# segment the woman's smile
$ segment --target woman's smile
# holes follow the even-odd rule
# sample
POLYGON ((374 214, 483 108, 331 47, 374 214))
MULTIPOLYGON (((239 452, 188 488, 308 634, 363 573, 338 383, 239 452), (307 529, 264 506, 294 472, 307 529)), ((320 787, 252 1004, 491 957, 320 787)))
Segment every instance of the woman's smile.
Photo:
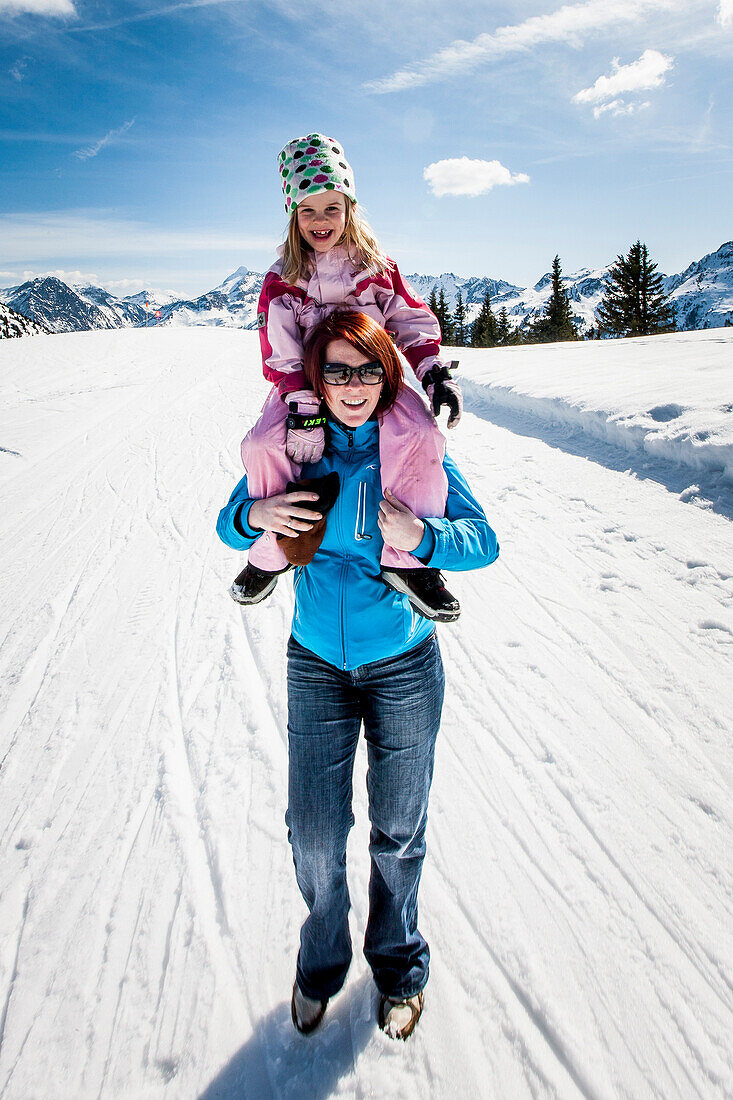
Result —
MULTIPOLYGON (((346 427, 352 429, 366 423, 375 411, 381 395, 382 385, 368 385, 359 380, 358 375, 354 374, 346 385, 335 385, 326 383, 323 387, 325 401, 331 413, 346 427)), ((327 346, 325 353, 327 362, 343 364, 348 367, 358 367, 370 362, 371 359, 345 340, 341 339, 330 342, 327 346)))

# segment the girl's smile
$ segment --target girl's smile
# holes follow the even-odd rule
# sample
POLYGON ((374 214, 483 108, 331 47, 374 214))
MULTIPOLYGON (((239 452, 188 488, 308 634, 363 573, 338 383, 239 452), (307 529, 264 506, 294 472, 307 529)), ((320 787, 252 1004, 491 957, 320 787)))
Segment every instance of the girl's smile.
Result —
POLYGON ((322 253, 329 251, 339 240, 344 233, 346 218, 346 205, 344 196, 341 192, 328 191, 305 198, 297 209, 298 228, 302 239, 315 251, 322 253))

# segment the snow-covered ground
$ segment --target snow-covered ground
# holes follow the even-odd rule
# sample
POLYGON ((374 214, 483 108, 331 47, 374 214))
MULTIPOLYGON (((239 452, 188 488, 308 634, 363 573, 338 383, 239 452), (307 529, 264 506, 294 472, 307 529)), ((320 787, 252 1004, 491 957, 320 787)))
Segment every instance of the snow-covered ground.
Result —
POLYGON ((642 456, 647 455, 698 470, 708 486, 719 481, 733 487, 733 330, 722 328, 705 331, 599 342, 592 350, 583 342, 555 344, 536 354, 521 347, 490 350, 456 349, 462 383, 471 400, 490 414, 491 405, 532 414, 545 421, 582 432, 642 456))
MULTIPOLYGON (((375 1028, 375 993, 360 954, 321 1031, 306 1041, 291 1029, 289 1003, 302 905, 295 885, 284 823, 286 776, 284 659, 292 595, 287 580, 264 605, 242 614, 225 591, 242 562, 214 536, 216 514, 240 474, 238 444, 265 396, 255 332, 159 329, 42 336, 0 344, 3 625, 0 644, 3 706, 0 739, 0 1095, 17 1100, 81 1098, 444 1097, 726 1097, 733 1093, 733 870, 731 866, 733 687, 733 490, 718 469, 672 464, 732 444, 723 406, 730 401, 730 336, 704 332, 649 341, 461 353, 468 412, 448 442, 498 532, 502 557, 489 569, 449 579, 464 607, 460 622, 439 632, 449 680, 431 807, 420 921, 434 953, 423 1021, 408 1044, 393 1043, 375 1028)), ((363 753, 350 855, 355 945, 364 934, 368 866, 363 753)))

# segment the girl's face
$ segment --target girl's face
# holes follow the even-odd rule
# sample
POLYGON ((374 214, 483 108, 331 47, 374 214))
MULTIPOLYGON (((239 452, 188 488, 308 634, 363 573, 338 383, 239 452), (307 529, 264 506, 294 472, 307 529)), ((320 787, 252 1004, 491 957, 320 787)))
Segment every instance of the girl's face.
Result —
MULTIPOLYGON (((331 413, 347 428, 354 428, 363 425, 373 414, 378 404, 382 389, 382 384, 364 384, 355 373, 346 385, 337 385, 323 384, 324 399, 331 413)), ((371 360, 346 340, 339 339, 328 343, 325 353, 325 362, 342 364, 352 367, 358 367, 371 360)))
POLYGON ((346 200, 342 192, 328 191, 305 198, 297 208, 296 216, 301 237, 315 252, 326 253, 336 244, 344 232, 346 219, 346 200))

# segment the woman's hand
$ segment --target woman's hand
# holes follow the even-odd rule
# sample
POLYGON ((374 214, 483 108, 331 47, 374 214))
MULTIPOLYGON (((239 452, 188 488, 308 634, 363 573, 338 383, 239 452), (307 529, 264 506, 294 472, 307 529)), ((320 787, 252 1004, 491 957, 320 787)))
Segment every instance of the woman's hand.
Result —
POLYGON ((247 519, 250 527, 257 528, 290 537, 311 529, 315 521, 322 518, 320 513, 298 506, 301 501, 318 501, 318 493, 300 490, 253 501, 247 519))
POLYGON ((417 548, 422 540, 425 532, 425 523, 416 517, 409 508, 400 502, 389 489, 385 489, 385 498, 380 502, 379 509, 378 524, 385 543, 395 549, 411 552, 417 548))

